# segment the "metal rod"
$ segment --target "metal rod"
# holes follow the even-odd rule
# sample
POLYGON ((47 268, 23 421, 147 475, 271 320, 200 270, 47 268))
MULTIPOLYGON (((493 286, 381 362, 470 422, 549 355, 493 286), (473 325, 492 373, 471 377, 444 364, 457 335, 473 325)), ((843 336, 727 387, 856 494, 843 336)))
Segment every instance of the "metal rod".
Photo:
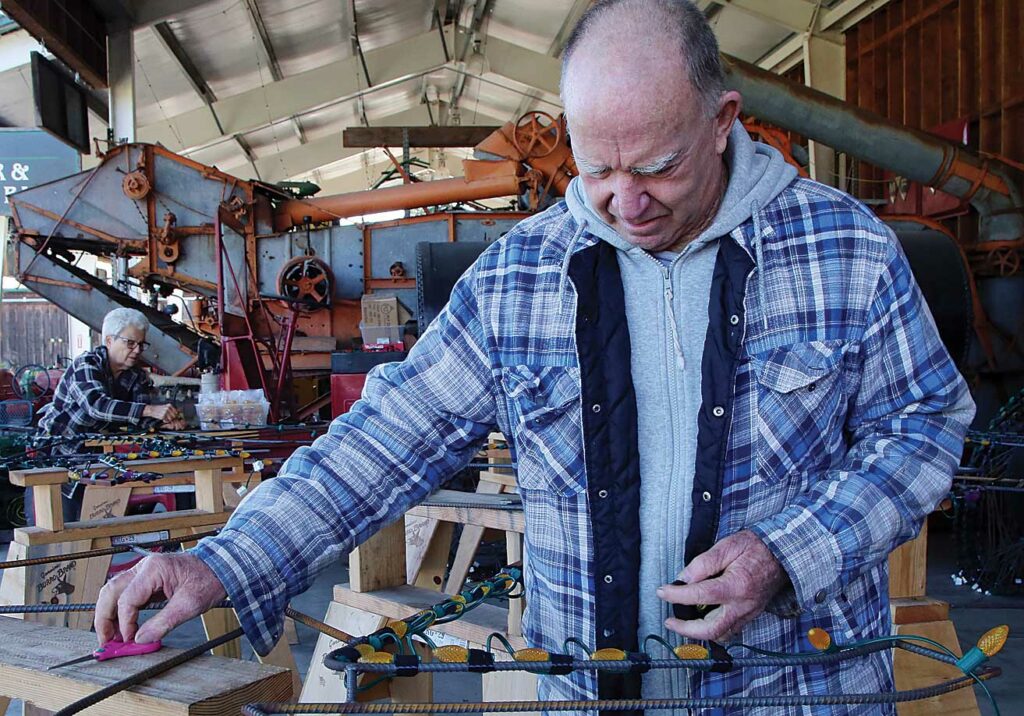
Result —
POLYGON ((1024 236, 1024 204, 1020 190, 1020 173, 996 159, 983 159, 964 147, 919 130, 909 128, 816 90, 803 86, 733 57, 723 55, 726 72, 726 86, 742 93, 745 111, 764 121, 801 134, 864 161, 970 202, 982 216, 982 230, 987 240, 1014 239, 1024 236))

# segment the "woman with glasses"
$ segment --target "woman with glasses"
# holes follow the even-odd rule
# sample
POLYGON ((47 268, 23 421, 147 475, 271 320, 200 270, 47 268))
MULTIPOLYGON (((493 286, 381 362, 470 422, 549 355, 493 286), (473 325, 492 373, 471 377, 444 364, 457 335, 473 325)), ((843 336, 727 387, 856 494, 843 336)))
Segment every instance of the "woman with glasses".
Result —
MULTIPOLYGON (((128 427, 158 426, 169 430, 184 429, 185 421, 176 407, 169 404, 149 404, 149 397, 152 384, 147 374, 140 366, 142 353, 150 346, 146 339, 149 324, 143 312, 128 308, 118 308, 108 313, 103 320, 101 345, 77 357, 66 370, 56 389, 53 400, 45 409, 39 424, 39 438, 51 438, 41 442, 51 444, 51 454, 66 455, 82 452, 83 448, 76 436, 128 427)), ((65 516, 73 519, 75 495, 69 494, 65 504, 65 516)))

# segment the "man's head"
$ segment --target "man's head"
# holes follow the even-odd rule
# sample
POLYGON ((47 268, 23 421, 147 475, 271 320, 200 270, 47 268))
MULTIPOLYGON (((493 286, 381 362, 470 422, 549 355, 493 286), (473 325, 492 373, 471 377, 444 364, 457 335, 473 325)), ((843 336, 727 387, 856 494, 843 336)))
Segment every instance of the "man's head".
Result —
POLYGON ((105 316, 102 327, 102 340, 107 349, 111 369, 116 373, 135 366, 147 345, 145 341, 149 324, 144 314, 139 311, 128 308, 119 308, 110 312, 105 316))
POLYGON ((595 210, 627 241, 650 251, 678 250, 710 223, 724 189, 723 155, 730 129, 742 105, 738 93, 726 90, 716 40, 702 13, 687 0, 600 0, 584 14, 570 37, 563 54, 562 93, 573 151, 585 191, 595 210))

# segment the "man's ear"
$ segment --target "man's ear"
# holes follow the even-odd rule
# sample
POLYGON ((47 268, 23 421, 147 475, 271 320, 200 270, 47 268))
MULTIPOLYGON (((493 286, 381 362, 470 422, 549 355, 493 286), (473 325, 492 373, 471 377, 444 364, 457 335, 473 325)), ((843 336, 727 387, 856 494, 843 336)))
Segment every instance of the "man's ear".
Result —
POLYGON ((715 120, 715 145, 717 154, 723 154, 727 146, 729 134, 734 123, 738 117, 742 108, 742 96, 734 90, 730 90, 723 93, 719 99, 718 110, 715 120))

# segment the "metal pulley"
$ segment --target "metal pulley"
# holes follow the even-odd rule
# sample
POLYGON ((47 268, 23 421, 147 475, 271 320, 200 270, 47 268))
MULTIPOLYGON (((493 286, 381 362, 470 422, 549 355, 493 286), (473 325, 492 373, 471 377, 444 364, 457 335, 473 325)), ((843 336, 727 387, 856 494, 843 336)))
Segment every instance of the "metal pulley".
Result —
POLYGON ((539 110, 528 112, 522 115, 516 123, 513 139, 513 143, 524 159, 529 158, 541 158, 549 155, 562 143, 562 122, 548 113, 539 110))
POLYGON ((282 268, 278 276, 278 291, 280 295, 315 308, 321 308, 330 306, 333 293, 334 278, 329 266, 322 260, 314 256, 301 256, 290 260, 282 268))
POLYGON ((147 197, 151 189, 151 185, 149 180, 144 171, 139 168, 126 174, 122 181, 122 190, 127 197, 133 200, 141 200, 147 197))

